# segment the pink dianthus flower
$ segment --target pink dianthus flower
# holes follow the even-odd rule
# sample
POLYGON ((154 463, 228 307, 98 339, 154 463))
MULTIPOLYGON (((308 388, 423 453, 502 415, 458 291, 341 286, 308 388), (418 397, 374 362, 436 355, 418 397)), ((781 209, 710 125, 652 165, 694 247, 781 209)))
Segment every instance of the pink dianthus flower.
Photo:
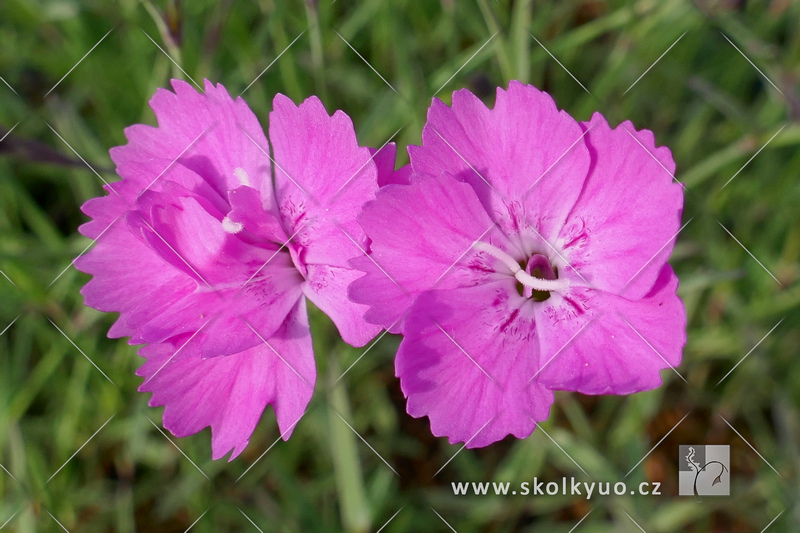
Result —
POLYGON ((350 296, 356 302, 369 305, 366 320, 404 334, 394 363, 412 417, 428 416, 433 434, 481 448, 510 434, 523 439, 548 415, 555 389, 594 394, 627 394, 660 386, 660 370, 678 365, 685 342, 685 310, 676 293, 678 280, 667 262, 679 227, 683 202, 682 186, 673 182, 674 163, 668 148, 656 148, 652 132, 635 130, 628 121, 613 130, 599 113, 583 124, 557 109, 551 97, 533 87, 512 81, 507 90, 498 89, 495 108, 489 109, 467 89, 454 92, 451 108, 435 98, 422 134, 422 145, 409 147, 410 167, 396 183, 383 186, 358 218, 370 241, 370 255, 351 262, 366 274, 351 285, 350 296))
POLYGON ((109 332, 109 337, 130 337, 130 344, 145 344, 138 353, 147 360, 137 373, 145 378, 139 390, 153 393, 150 406, 165 406, 164 426, 179 437, 211 427, 214 460, 232 451, 231 460, 243 450, 268 403, 273 406, 282 437, 288 438, 311 398, 316 375, 306 305, 306 297, 332 318, 346 342, 362 347, 380 328, 362 321, 365 308, 348 300, 346 286, 361 274, 348 264, 366 245, 365 236, 355 218, 364 202, 373 198, 377 187, 377 169, 368 149, 358 146, 351 120, 340 110, 330 116, 315 96, 297 106, 283 94, 275 97, 269 123, 269 144, 254 114, 240 97, 234 101, 223 87, 206 81, 202 94, 183 81, 172 81, 174 92, 160 88, 150 102, 159 126, 136 125, 126 129, 127 145, 110 150, 122 180, 105 187, 109 195, 87 201, 82 210, 93 219, 79 229, 98 244, 75 264, 94 278, 81 290, 89 307, 121 314, 109 332))

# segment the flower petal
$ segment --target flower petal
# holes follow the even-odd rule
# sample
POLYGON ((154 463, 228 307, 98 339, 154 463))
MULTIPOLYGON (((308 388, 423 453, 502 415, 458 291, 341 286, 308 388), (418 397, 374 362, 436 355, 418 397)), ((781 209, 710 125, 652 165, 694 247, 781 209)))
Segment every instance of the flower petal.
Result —
POLYGON ((481 237, 486 240, 499 233, 492 231, 493 224, 470 186, 446 175, 439 178, 415 175, 411 185, 389 185, 380 189, 375 200, 366 204, 358 219, 371 241, 370 257, 357 257, 352 264, 367 275, 352 283, 349 293, 351 300, 372 306, 365 317, 368 321, 378 323, 387 328, 400 319, 418 294, 431 288, 438 281, 437 288, 446 288, 471 284, 488 275, 481 264, 469 264, 475 254, 469 253, 475 241, 481 237))
POLYGON ((381 329, 372 325, 365 325, 361 319, 366 310, 364 306, 346 299, 343 289, 357 273, 349 263, 350 259, 361 256, 366 248, 366 239, 363 231, 355 219, 365 202, 374 198, 377 187, 377 170, 368 148, 359 147, 351 120, 341 110, 329 115, 317 97, 310 97, 297 107, 289 98, 279 94, 274 99, 269 130, 276 165, 275 178, 276 195, 286 233, 291 234, 300 269, 304 269, 308 282, 305 293, 330 316, 346 342, 361 347, 381 329))
POLYGON ((352 123, 349 117, 339 110, 330 117, 318 98, 310 97, 297 107, 288 97, 278 94, 274 100, 269 129, 276 164, 275 187, 281 214, 287 231, 291 235, 300 230, 294 238, 303 248, 302 260, 306 264, 325 264, 346 268, 348 260, 361 254, 359 247, 364 245, 364 234, 355 219, 364 203, 374 198, 377 187, 377 170, 368 148, 358 146, 352 123))
POLYGON ((378 186, 382 187, 389 184, 410 184, 410 176, 412 171, 410 165, 406 165, 395 171, 396 157, 396 147, 394 143, 389 143, 380 149, 369 149, 373 156, 373 161, 376 166, 378 174, 378 186))
POLYGON ((332 319, 341 333, 344 340, 354 346, 360 347, 368 343, 381 330, 380 326, 365 322, 362 315, 366 312, 366 307, 360 306, 356 307, 353 301, 348 298, 348 286, 356 279, 360 277, 363 273, 352 268, 341 268, 335 266, 308 264, 307 282, 303 286, 303 291, 307 298, 332 319))
POLYGON ((593 166, 581 195, 570 214, 557 243, 570 263, 594 288, 615 293, 631 299, 638 299, 649 292, 671 252, 680 223, 683 203, 682 187, 673 181, 674 164, 669 149, 662 147, 656 149, 653 134, 646 130, 636 131, 629 121, 612 130, 601 115, 595 114, 590 122, 583 127, 590 129, 585 138, 592 153, 593 166))
POLYGON ((239 228, 237 235, 242 240, 252 244, 258 244, 263 246, 267 243, 273 243, 280 246, 288 243, 288 236, 286 236, 277 214, 267 211, 261 200, 258 191, 250 187, 242 186, 228 192, 228 200, 232 210, 226 215, 230 225, 234 228, 239 228))
POLYGON ((78 258, 75 263, 76 268, 94 277, 81 289, 86 305, 105 312, 119 312, 120 316, 109 332, 109 337, 133 336, 142 324, 154 319, 169 306, 195 290, 198 284, 182 271, 171 268, 142 241, 133 235, 124 220, 117 220, 98 240, 97 244, 86 254, 78 258))
POLYGON ((401 333, 402 322, 401 317, 413 301, 414 295, 410 294, 385 273, 372 256, 365 255, 351 260, 352 267, 366 274, 354 280, 348 287, 348 298, 352 301, 370 306, 365 313, 363 318, 366 322, 379 325, 395 334, 401 333))
MULTIPOLYGON (((236 353, 260 343, 251 326, 270 335, 278 328, 301 294, 302 278, 293 265, 289 254, 248 244, 224 230, 223 224, 202 207, 199 199, 189 196, 179 196, 179 186, 173 185, 161 192, 149 191, 138 199, 141 211, 129 213, 127 229, 135 238, 124 235, 122 222, 109 238, 102 236, 99 245, 78 266, 101 280, 87 286, 87 305, 102 305, 101 309, 122 312, 126 329, 119 330, 132 337, 131 343, 160 343, 180 334, 197 334, 205 358, 236 353), (126 265, 123 261, 128 251, 122 247, 133 249, 139 255, 126 265), (127 283, 106 296, 97 293, 121 283, 127 283), (154 299, 151 303, 144 297, 148 295, 154 299)), ((189 349, 184 356, 194 355, 189 349)))
POLYGON ((197 356, 180 359, 172 357, 181 344, 152 344, 141 349, 139 354, 148 359, 136 374, 146 378, 138 390, 153 393, 149 406, 164 406, 164 426, 178 437, 189 436, 210 425, 212 432, 212 457, 217 460, 232 450, 231 460, 241 453, 247 445, 254 429, 267 405, 273 405, 282 437, 288 439, 294 427, 304 412, 313 392, 316 374, 309 327, 304 300, 300 299, 277 332, 267 342, 233 355, 208 359, 197 356))
POLYGON ((545 301, 536 316, 539 335, 542 343, 543 370, 539 374, 540 382, 554 389, 569 390, 590 394, 627 394, 655 388, 661 385, 660 370, 679 365, 686 340, 686 316, 683 304, 676 294, 678 280, 669 265, 664 265, 657 280, 650 293, 640 300, 632 301, 606 292, 576 288, 563 298, 554 293, 549 300, 545 301))
POLYGON ((178 80, 172 80, 174 92, 160 88, 149 102, 158 120, 158 127, 135 125, 124 130, 129 144, 111 149, 110 153, 122 181, 103 187, 111 194, 89 200, 81 209, 94 220, 82 225, 80 232, 94 239, 127 210, 134 209, 136 199, 146 189, 160 190, 163 183, 173 181, 213 203, 219 210, 224 211, 227 190, 243 185, 242 180, 259 190, 265 205, 272 209, 273 202, 267 142, 262 129, 253 113, 240 97, 234 101, 222 86, 205 81, 205 93, 199 93, 188 83, 178 80))
POLYGON ((538 421, 546 419, 553 400, 553 393, 535 381, 527 382, 538 368, 538 342, 532 305, 515 291, 512 278, 467 288, 425 292, 416 300, 404 324, 404 337, 396 358, 396 372, 401 381, 401 388, 408 399, 407 412, 415 417, 429 416, 433 435, 448 437, 450 443, 463 442, 470 448, 486 446, 510 434, 520 438, 530 435, 538 421))
POLYGON ((452 108, 434 98, 422 136, 422 147, 410 146, 409 151, 414 172, 436 176, 446 172, 472 184, 493 219, 511 236, 519 226, 534 224, 546 239, 554 238, 579 195, 590 164, 589 154, 582 140, 583 132, 577 122, 564 111, 559 111, 550 96, 534 87, 511 81, 507 91, 498 88, 495 107, 491 111, 467 89, 454 92, 452 108), (524 205, 530 220, 519 219, 520 204, 524 205))
POLYGON ((263 200, 267 202, 271 199, 270 166, 267 141, 256 117, 241 98, 233 100, 222 85, 215 86, 206 80, 203 94, 199 93, 188 83, 178 80, 172 80, 174 93, 160 88, 150 102, 159 123, 158 131, 148 136, 135 139, 142 141, 141 147, 163 159, 172 160, 180 156, 180 163, 204 178, 220 196, 225 197, 227 192, 241 185, 251 186, 259 191, 263 200))
MULTIPOLYGON (((207 358, 234 354, 259 344, 260 338, 253 330, 264 332, 261 336, 268 335, 275 331, 302 294, 293 268, 288 266, 281 270, 272 269, 256 283, 246 286, 241 292, 234 290, 211 292, 200 289, 175 302, 153 319, 143 324, 132 338, 130 343, 164 342, 177 335, 190 333, 197 336, 197 342, 189 349, 184 350, 185 357, 196 355, 195 348, 201 349, 200 354, 207 358)), ((289 262, 288 254, 284 254, 284 261, 289 262)))

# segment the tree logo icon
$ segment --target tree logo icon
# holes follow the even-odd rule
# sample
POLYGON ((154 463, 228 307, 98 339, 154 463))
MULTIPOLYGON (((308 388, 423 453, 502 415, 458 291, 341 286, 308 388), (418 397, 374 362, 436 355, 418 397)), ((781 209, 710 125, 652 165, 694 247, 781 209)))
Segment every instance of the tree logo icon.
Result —
POLYGON ((730 496, 730 450, 728 445, 679 445, 679 495, 694 496, 699 500, 701 496, 730 496))

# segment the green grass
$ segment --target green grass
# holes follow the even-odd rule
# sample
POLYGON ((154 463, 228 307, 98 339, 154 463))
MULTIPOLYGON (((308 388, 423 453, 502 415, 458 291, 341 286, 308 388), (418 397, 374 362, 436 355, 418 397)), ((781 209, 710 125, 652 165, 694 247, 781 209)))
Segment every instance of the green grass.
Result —
POLYGON ((797 207, 800 203, 800 4, 791 2, 655 1, 512 2, 491 0, 318 2, 316 8, 299 1, 196 1, 175 10, 162 3, 5 0, 0 6, 0 75, 14 90, 0 83, 0 137, 17 125, 0 144, 0 270, 0 312, 0 339, 0 463, 11 475, 0 471, 0 524, 5 532, 61 531, 55 519, 71 532, 185 531, 202 515, 190 531, 256 531, 248 518, 264 531, 376 531, 400 509, 384 531, 449 531, 444 519, 457 531, 569 531, 590 511, 575 533, 610 531, 646 532, 759 532, 781 513, 768 532, 797 531, 800 448, 800 220, 797 207), (433 93, 448 101, 453 90, 468 87, 492 105, 494 88, 516 78, 550 91, 559 106, 583 121, 599 110, 614 124, 628 120, 655 133, 658 144, 670 146, 687 189, 683 231, 672 257, 689 317, 689 339, 679 371, 688 383, 665 371, 663 388, 629 397, 590 397, 560 393, 544 429, 564 451, 539 430, 526 440, 509 439, 481 450, 465 450, 433 476, 461 448, 431 435, 426 421, 408 417, 391 362, 399 340, 387 335, 335 386, 333 381, 362 354, 338 341, 327 317, 312 314, 319 378, 309 410, 288 442, 279 442, 242 476, 279 436, 271 410, 264 415, 247 450, 232 463, 210 461, 209 431, 170 443, 159 431, 162 410, 148 408, 134 372, 141 362, 134 347, 105 337, 114 317, 84 307, 78 290, 89 278, 68 265, 91 243, 76 231, 86 219, 78 207, 115 177, 107 149, 124 143, 125 126, 155 121, 146 101, 172 77, 184 77, 148 35, 199 82, 205 77, 238 94, 300 34, 299 38, 243 95, 265 126, 273 94, 283 92, 296 101, 317 93, 331 110, 342 109, 353 118, 361 144, 380 146, 396 131, 399 146, 417 143, 433 93), (665 438, 626 480, 662 482, 662 496, 556 497, 455 497, 451 481, 527 481, 574 476, 580 480, 619 481, 660 439, 665 438), (730 444, 732 464, 732 497, 695 500, 677 496, 678 445, 730 444), (332 405, 400 475, 395 475, 334 413, 332 405), (725 39, 726 35, 784 94, 780 93, 725 39), (778 283, 721 226, 726 228, 778 279, 778 283), (758 343, 758 347, 717 387, 718 381, 758 343), (349 48, 345 39, 385 78, 386 83, 349 48), (110 30, 109 34, 72 72, 67 72, 110 30), (107 374, 107 380, 54 325, 107 374), (106 421, 106 425, 71 460, 67 461, 106 421), (67 143, 98 172, 88 170, 67 143), (683 34, 675 46, 636 81, 683 34), (567 68, 562 68, 530 34, 567 68))

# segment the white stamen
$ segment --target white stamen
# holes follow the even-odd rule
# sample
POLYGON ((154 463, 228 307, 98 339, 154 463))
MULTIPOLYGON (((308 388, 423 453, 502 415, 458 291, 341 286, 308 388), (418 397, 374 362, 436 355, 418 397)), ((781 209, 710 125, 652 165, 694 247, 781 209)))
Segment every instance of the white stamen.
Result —
POLYGON ((548 280, 534 277, 524 271, 513 257, 493 245, 483 242, 479 242, 474 245, 475 249, 488 253, 506 265, 517 280, 523 285, 538 291, 555 291, 564 289, 570 286, 569 281, 565 279, 561 280, 548 280))
POLYGON ((222 221, 222 226, 224 230, 228 233, 232 234, 236 234, 243 230, 243 224, 239 222, 235 222, 231 220, 226 216, 222 221))
POLYGON ((505 264, 513 274, 515 274, 522 269, 514 258, 502 250, 490 244, 483 242, 479 242, 474 245, 475 249, 488 253, 505 264))
POLYGON ((521 270, 520 270, 515 273, 515 278, 524 285, 538 291, 555 291, 568 288, 570 284, 568 280, 548 280, 534 277, 521 270))
POLYGON ((251 184, 247 173, 242 167, 238 167, 233 170, 234 175, 240 183, 241 185, 246 186, 250 186, 251 184))

